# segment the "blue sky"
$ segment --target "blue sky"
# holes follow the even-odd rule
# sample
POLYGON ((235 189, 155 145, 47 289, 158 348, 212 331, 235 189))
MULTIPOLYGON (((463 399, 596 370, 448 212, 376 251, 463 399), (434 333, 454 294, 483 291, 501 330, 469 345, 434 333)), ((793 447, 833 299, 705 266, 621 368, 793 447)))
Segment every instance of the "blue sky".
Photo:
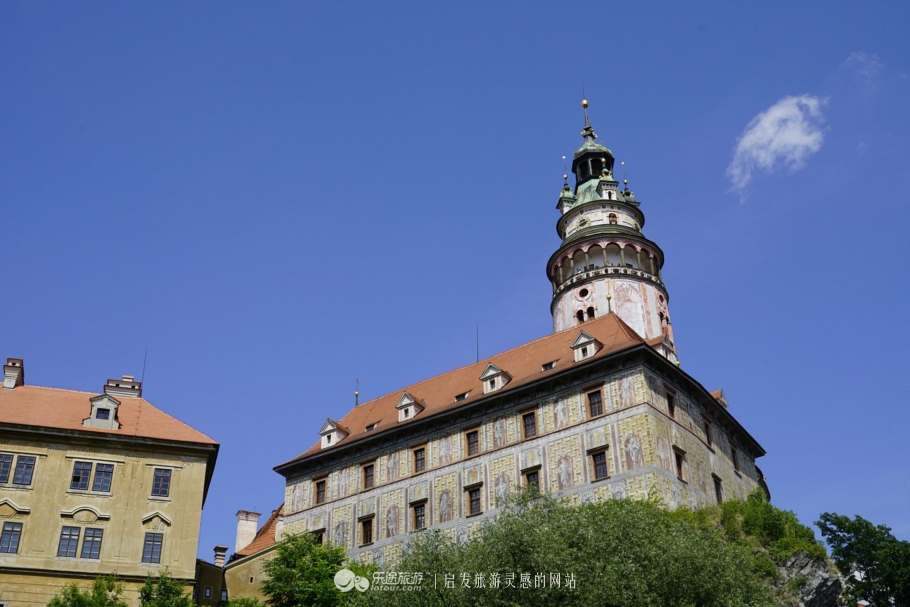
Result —
POLYGON ((282 501, 283 479, 270 469, 311 446, 325 417, 339 417, 352 406, 356 377, 364 401, 475 360, 475 323, 479 323, 481 357, 527 342, 552 331, 545 263, 559 242, 554 229, 563 161, 580 143, 582 81, 596 132, 624 166, 647 219, 645 233, 666 251, 664 272, 682 367, 710 389, 724 388, 732 412, 769 452, 760 462, 777 503, 810 524, 824 511, 863 516, 910 540, 908 325, 910 126, 910 4, 894 2, 568 3, 53 3, 0 3, 0 239, 3 313, 0 356, 24 357, 29 384, 99 391, 106 378, 141 373, 146 349, 145 395, 151 402, 220 441, 222 448, 203 519, 199 554, 208 559, 215 543, 233 545, 238 508, 269 512, 282 501))

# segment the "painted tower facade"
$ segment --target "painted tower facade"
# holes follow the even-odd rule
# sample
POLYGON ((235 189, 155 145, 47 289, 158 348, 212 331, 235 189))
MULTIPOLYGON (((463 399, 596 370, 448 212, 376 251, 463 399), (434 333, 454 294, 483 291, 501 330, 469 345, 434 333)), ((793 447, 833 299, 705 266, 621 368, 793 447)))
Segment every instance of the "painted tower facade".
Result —
POLYGON ((664 335, 666 348, 676 355, 668 304, 669 296, 661 277, 664 255, 660 248, 642 233, 645 217, 626 180, 621 191, 613 174, 614 158, 610 150, 598 142, 587 116, 587 101, 583 101, 585 123, 582 146, 573 153, 572 170, 576 184, 574 190, 566 182, 559 196, 557 207, 561 214, 556 227, 562 243, 548 261, 547 274, 553 286, 552 313, 556 332, 580 325, 611 312, 615 313, 642 337, 649 340, 664 335))

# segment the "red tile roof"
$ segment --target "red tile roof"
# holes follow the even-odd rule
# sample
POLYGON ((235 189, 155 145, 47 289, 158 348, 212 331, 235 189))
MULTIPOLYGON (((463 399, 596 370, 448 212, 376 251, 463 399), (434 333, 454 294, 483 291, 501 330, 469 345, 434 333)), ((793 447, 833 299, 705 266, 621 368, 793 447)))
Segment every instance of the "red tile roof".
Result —
POLYGON ((245 547, 235 552, 231 559, 239 558, 251 555, 277 544, 276 536, 278 517, 283 514, 283 503, 279 508, 273 511, 271 515, 255 535, 253 541, 245 547))
MULTIPOLYGON (((338 421, 338 427, 351 430, 349 435, 334 446, 348 444, 385 430, 471 404, 485 397, 491 397, 581 364, 645 343, 641 337, 615 314, 611 313, 604 316, 558 333, 552 334, 483 360, 423 381, 357 406, 338 421), (602 347, 592 359, 576 364, 571 345, 582 330, 602 343, 602 347), (512 380, 503 388, 486 396, 479 378, 490 363, 512 376, 512 380), (425 404, 426 409, 408 421, 399 422, 395 406, 405 390, 416 400, 425 404), (456 402, 455 396, 469 391, 469 397, 456 402), (555 361, 553 369, 542 371, 542 365, 555 361), (366 424, 377 424, 369 433, 365 431, 366 424)), ((318 440, 312 447, 299 456, 279 466, 280 468, 296 460, 322 452, 318 440)))
POLYGON ((0 389, 0 424, 12 424, 81 431, 96 433, 218 445, 214 440, 155 407, 143 398, 115 397, 121 403, 117 408, 117 420, 120 424, 119 430, 84 427, 83 420, 89 417, 92 410, 91 399, 100 394, 26 385, 10 389, 0 389))

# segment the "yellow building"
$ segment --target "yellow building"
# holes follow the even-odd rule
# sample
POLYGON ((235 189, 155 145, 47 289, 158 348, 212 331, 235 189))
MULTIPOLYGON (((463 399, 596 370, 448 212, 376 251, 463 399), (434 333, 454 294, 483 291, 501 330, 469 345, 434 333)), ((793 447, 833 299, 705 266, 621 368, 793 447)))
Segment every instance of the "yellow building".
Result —
POLYGON ((141 384, 130 377, 108 381, 100 394, 25 385, 22 360, 8 359, 0 392, 0 604, 4 607, 44 607, 59 588, 72 582, 87 586, 95 577, 115 572, 128 588, 125 597, 131 605, 138 605, 137 589, 149 573, 156 573, 165 567, 190 589, 194 582, 201 512, 219 449, 215 441, 151 405, 141 397, 141 384))

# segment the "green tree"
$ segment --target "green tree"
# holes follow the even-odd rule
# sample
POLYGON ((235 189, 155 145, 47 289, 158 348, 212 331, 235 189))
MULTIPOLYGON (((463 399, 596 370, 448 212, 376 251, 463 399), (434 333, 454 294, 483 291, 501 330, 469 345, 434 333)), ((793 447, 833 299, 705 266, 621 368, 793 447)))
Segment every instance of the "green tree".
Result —
POLYGON ((185 585, 172 577, 167 567, 156 576, 149 574, 139 592, 141 607, 195 607, 195 603, 189 593, 185 593, 185 585))
POLYGON ((123 584, 116 579, 116 574, 108 576, 95 578, 90 589, 82 590, 74 583, 67 586, 58 591, 48 604, 48 607, 127 607, 126 601, 122 600, 123 584))
POLYGON ((373 604, 381 607, 412 606, 578 606, 701 607, 756 607, 773 605, 770 590, 763 584, 761 572, 756 570, 750 549, 726 540, 719 527, 689 513, 669 512, 656 503, 627 500, 612 500, 575 507, 554 498, 523 495, 516 497, 495 519, 485 522, 478 533, 464 544, 459 544, 441 531, 416 532, 395 571, 422 572, 424 581, 419 592, 394 592, 375 587, 367 593, 373 604), (511 584, 507 581, 510 574, 516 574, 511 584), (523 586, 521 574, 529 575, 523 586))
POLYGON ((349 569, 357 575, 369 578, 375 568, 347 560, 344 548, 327 544, 317 544, 312 534, 305 533, 287 537, 277 544, 274 557, 262 564, 266 576, 261 585, 270 607, 334 607, 359 602, 361 593, 357 589, 343 594, 335 585, 334 576, 343 568, 349 569))
POLYGON ((848 592, 854 601, 866 600, 874 607, 882 607, 894 605, 910 605, 910 542, 898 540, 892 535, 889 527, 882 525, 877 526, 857 515, 854 519, 833 513, 823 513, 816 523, 831 549, 832 558, 847 579, 848 592))
POLYGON ((251 597, 239 597, 229 599, 226 604, 226 607, 266 607, 266 603, 257 598, 251 597))

